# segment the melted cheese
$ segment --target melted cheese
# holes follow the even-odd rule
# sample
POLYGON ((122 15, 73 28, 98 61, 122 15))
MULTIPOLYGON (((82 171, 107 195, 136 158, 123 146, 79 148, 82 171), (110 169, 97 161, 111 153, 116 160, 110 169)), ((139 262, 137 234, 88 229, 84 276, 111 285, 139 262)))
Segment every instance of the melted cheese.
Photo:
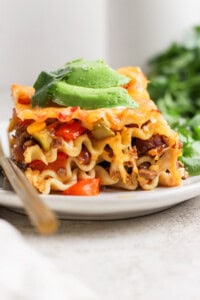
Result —
POLYGON ((33 87, 20 86, 16 84, 12 86, 12 93, 15 104, 16 116, 22 120, 30 119, 40 123, 40 127, 31 125, 31 130, 39 130, 45 121, 50 118, 54 118, 64 123, 74 119, 80 120, 84 127, 91 131, 98 121, 104 124, 115 132, 115 136, 99 140, 95 140, 91 135, 86 133, 80 136, 76 139, 68 142, 64 141, 58 148, 51 148, 47 153, 38 145, 28 146, 24 152, 24 161, 28 164, 35 160, 41 160, 47 165, 57 159, 57 151, 65 152, 68 158, 66 166, 65 175, 59 175, 55 171, 46 169, 41 172, 27 168, 25 173, 30 182, 41 192, 47 194, 54 190, 58 191, 62 191, 83 178, 90 178, 99 177, 102 185, 111 185, 132 190, 136 189, 139 186, 144 189, 149 190, 154 188, 158 185, 173 186, 181 184, 181 173, 176 164, 181 152, 179 143, 178 134, 171 129, 153 101, 150 98, 146 89, 147 85, 147 80, 139 68, 126 67, 118 70, 121 73, 131 78, 129 84, 125 87, 134 100, 139 103, 139 107, 136 109, 122 107, 109 109, 83 110, 78 107, 61 107, 55 106, 40 108, 42 107, 31 107, 31 99, 35 92, 33 87), (167 147, 159 150, 156 148, 149 150, 149 154, 138 158, 136 146, 132 146, 133 137, 143 140, 149 140, 153 135, 161 135, 165 137, 167 147), (150 164, 149 170, 157 172, 157 176, 151 180, 139 175, 139 167, 146 162, 150 164), (90 153, 90 162, 85 165, 80 163, 79 157, 84 145, 90 153), (29 99, 30 104, 21 104, 20 98, 25 99, 29 99), (109 163, 109 168, 104 168, 98 163, 105 162, 109 163), (130 174, 130 167, 132 170, 130 174))
POLYGON ((25 105, 19 103, 20 94, 22 93, 31 98, 34 93, 34 88, 16 85, 16 84, 12 86, 12 94, 15 102, 16 114, 21 120, 32 119, 39 122, 42 122, 49 118, 55 118, 62 122, 68 122, 73 119, 77 119, 81 121, 84 127, 91 130, 97 122, 103 123, 108 127, 114 130, 121 130, 126 125, 135 125, 143 131, 142 139, 147 139, 152 133, 152 128, 156 129, 156 133, 170 137, 176 140, 177 136, 171 128, 170 128, 153 101, 149 97, 149 95, 146 89, 147 85, 147 80, 139 68, 133 67, 127 67, 117 70, 121 73, 131 78, 130 83, 125 87, 133 98, 133 99, 139 103, 139 108, 135 109, 127 108, 123 107, 107 109, 102 108, 94 110, 83 110, 78 107, 60 107, 54 106, 41 108, 41 107, 32 108, 31 103, 25 105))

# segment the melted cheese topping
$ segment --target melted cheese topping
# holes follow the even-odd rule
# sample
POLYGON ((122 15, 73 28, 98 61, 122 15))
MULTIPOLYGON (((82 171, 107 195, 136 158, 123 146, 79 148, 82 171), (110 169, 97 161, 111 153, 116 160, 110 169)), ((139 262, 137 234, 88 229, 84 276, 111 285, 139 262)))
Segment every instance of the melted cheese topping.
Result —
POLYGON ((125 87, 133 98, 133 99, 139 103, 139 108, 135 109, 121 107, 117 108, 105 109, 104 108, 93 110, 83 110, 78 107, 59 107, 55 106, 40 108, 42 107, 37 107, 33 108, 31 105, 31 98, 35 92, 33 87, 20 86, 15 84, 12 87, 12 94, 15 102, 16 114, 21 120, 32 119, 38 122, 42 122, 49 118, 55 118, 62 122, 68 122, 73 119, 77 119, 81 121, 84 127, 91 130, 94 126, 99 121, 108 127, 114 130, 121 130, 126 125, 131 125, 135 124, 138 128, 142 128, 144 133, 142 139, 146 139, 145 134, 148 138, 152 130, 152 126, 156 128, 156 133, 177 139, 177 134, 170 128, 153 101, 149 97, 149 95, 146 89, 147 85, 147 80, 139 68, 133 67, 126 67, 118 70, 118 72, 131 78, 130 83, 125 87), (22 94, 30 98, 30 104, 21 104, 19 100, 22 94))

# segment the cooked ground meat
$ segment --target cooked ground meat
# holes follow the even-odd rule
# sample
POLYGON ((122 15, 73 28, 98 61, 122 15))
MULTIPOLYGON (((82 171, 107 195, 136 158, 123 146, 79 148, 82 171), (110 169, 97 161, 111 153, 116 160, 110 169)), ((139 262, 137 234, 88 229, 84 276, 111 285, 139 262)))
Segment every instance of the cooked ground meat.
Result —
POLYGON ((157 172, 153 170, 143 169, 143 168, 139 170, 139 176, 143 177, 148 180, 152 180, 157 176, 157 172))
POLYGON ((27 129, 27 124, 26 124, 18 123, 20 124, 16 124, 16 129, 15 127, 16 131, 15 133, 16 141, 16 145, 23 145, 25 141, 30 140, 31 138, 31 137, 28 133, 26 129, 27 129))
POLYGON ((144 162, 138 166, 138 169, 148 169, 150 167, 151 163, 149 162, 144 162))
POLYGON ((30 136, 26 130, 27 126, 27 124, 25 123, 19 122, 21 123, 17 123, 15 127, 16 131, 15 132, 15 145, 12 152, 13 157, 16 162, 23 162, 24 156, 23 158, 23 153, 27 146, 29 146, 32 142, 31 136, 30 136))
POLYGON ((159 148, 160 147, 165 148, 167 145, 164 139, 164 137, 157 134, 158 135, 153 135, 150 139, 146 140, 143 140, 136 138, 135 142, 138 153, 138 155, 142 155, 149 151, 150 150, 155 148, 159 148))
POLYGON ((87 148, 86 149, 86 145, 85 147, 83 144, 82 149, 78 157, 79 162, 84 165, 88 165, 90 163, 91 155, 87 148))
POLYGON ((58 148, 62 145, 63 139, 60 137, 53 137, 52 147, 54 148, 58 148))
POLYGON ((12 154, 13 158, 16 162, 23 162, 24 159, 23 154, 24 151, 22 146, 21 145, 17 145, 19 146, 15 146, 12 150, 12 154))

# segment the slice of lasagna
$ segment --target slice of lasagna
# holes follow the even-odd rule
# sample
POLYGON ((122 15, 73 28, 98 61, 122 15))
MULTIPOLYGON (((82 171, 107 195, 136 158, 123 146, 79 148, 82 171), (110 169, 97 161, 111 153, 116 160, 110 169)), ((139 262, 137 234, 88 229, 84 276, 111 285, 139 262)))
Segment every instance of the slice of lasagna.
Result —
POLYGON ((15 105, 9 127, 12 157, 24 171, 27 178, 40 193, 48 194, 54 192, 60 192, 64 194, 93 195, 99 193, 99 187, 106 186, 131 190, 139 189, 150 190, 158 186, 172 187, 180 185, 182 180, 185 176, 184 166, 177 160, 181 154, 181 145, 177 133, 171 129, 152 100, 150 100, 147 90, 147 80, 139 68, 135 67, 125 67, 113 72, 108 79, 108 72, 102 75, 102 70, 95 75, 95 65, 92 69, 90 64, 82 61, 79 66, 75 65, 70 68, 69 64, 64 72, 52 72, 52 82, 48 73, 40 74, 39 79, 33 87, 20 86, 15 84, 12 87, 12 95, 14 99, 15 105), (117 88, 123 95, 120 99, 128 95, 129 99, 117 102, 117 88), (91 79, 95 78, 94 82, 87 80, 87 70, 93 72, 91 79), (119 76, 120 80, 110 80, 113 74, 119 76), (104 101, 106 97, 113 97, 115 101, 104 101), (77 71, 82 69, 83 74, 77 71), (70 90, 65 93, 65 88, 70 90), (81 96, 86 92, 86 97, 81 96), (131 98, 134 105, 130 104, 131 98))

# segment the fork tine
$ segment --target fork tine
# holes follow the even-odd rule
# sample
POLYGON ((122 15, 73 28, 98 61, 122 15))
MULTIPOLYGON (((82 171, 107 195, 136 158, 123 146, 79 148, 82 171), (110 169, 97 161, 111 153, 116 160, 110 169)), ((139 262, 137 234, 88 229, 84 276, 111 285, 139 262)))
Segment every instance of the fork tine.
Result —
POLYGON ((0 189, 8 190, 12 190, 12 187, 9 181, 5 175, 0 165, 0 189))
POLYGON ((4 188, 3 187, 3 177, 0 173, 0 189, 4 188))
POLYGON ((4 176, 3 171, 0 165, 0 189, 4 188, 3 187, 4 176))
POLYGON ((8 190, 13 190, 11 185, 9 181, 6 176, 4 177, 3 178, 3 187, 2 185, 3 189, 8 190))

